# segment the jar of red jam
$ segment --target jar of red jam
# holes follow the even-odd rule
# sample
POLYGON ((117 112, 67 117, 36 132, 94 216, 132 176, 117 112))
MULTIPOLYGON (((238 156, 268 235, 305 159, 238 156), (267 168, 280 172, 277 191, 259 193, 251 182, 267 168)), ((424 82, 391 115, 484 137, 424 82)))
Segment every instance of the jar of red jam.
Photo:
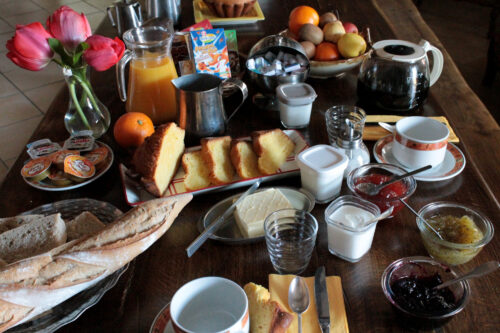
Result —
POLYGON ((407 172, 407 170, 392 164, 373 163, 361 166, 351 171, 347 178, 347 184, 351 192, 358 196, 367 200, 375 204, 379 207, 381 212, 383 212, 391 207, 394 207, 393 213, 388 218, 395 216, 404 206, 400 201, 401 199, 406 201, 414 192, 416 188, 416 180, 410 176, 387 186, 380 190, 379 194, 371 196, 358 189, 357 186, 362 183, 372 183, 376 185, 382 184, 396 176, 407 172))

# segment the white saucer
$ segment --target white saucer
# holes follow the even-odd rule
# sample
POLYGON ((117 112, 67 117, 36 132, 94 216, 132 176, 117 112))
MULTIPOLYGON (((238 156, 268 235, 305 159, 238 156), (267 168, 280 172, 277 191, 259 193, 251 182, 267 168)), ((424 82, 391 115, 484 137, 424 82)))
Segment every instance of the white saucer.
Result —
MULTIPOLYGON (((447 180, 456 176, 462 172, 465 167, 466 161, 465 157, 461 150, 451 143, 448 143, 444 161, 440 164, 428 170, 413 176, 418 181, 431 182, 447 180)), ((405 167, 396 160, 392 153, 393 139, 393 135, 391 134, 378 140, 374 146, 373 151, 374 156, 377 162, 393 164, 401 167, 410 171, 411 169, 405 167)))
POLYGON ((175 333, 174 330, 170 314, 170 301, 158 314, 154 320, 152 325, 150 329, 150 333, 175 333))

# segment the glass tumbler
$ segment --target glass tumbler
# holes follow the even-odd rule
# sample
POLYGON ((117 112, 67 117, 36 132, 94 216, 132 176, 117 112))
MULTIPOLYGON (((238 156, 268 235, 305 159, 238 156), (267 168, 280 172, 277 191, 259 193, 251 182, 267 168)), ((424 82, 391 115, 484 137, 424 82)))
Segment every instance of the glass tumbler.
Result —
POLYGON ((266 244, 274 269, 281 274, 300 274, 305 270, 309 263, 316 239, 318 224, 316 218, 308 212, 294 209, 283 209, 271 213, 265 220, 264 224, 266 244))
POLYGON ((346 125, 345 119, 349 119, 354 127, 354 132, 362 135, 366 118, 366 114, 364 110, 356 106, 346 105, 336 105, 338 106, 333 106, 328 109, 325 114, 325 119, 329 141, 330 145, 335 145, 337 138, 340 134, 340 133, 346 129, 346 125))

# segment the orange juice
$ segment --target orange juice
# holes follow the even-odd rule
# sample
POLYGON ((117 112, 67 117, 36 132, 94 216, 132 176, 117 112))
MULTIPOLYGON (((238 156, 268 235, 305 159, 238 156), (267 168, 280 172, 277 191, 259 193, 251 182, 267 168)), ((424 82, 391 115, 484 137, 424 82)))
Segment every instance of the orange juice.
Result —
POLYGON ((129 72, 128 94, 126 106, 127 112, 141 112, 149 116, 155 125, 176 120, 176 102, 175 89, 170 80, 178 78, 174 63, 170 57, 153 57, 152 53, 151 56, 143 57, 131 60, 129 72))

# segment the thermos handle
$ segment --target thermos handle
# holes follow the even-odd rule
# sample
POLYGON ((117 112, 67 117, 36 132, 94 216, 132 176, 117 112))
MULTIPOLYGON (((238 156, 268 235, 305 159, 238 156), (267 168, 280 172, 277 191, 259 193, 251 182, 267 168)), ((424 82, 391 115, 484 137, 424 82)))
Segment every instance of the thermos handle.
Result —
POLYGON ((139 2, 136 2, 133 6, 136 13, 136 15, 138 20, 139 26, 141 25, 143 21, 142 14, 141 6, 139 2))
POLYGON ((248 88, 244 82, 236 78, 226 78, 219 86, 219 91, 222 96, 226 97, 233 94, 235 91, 240 90, 242 94, 242 99, 240 103, 234 110, 231 115, 227 118, 226 122, 228 122, 236 113, 240 107, 241 107, 248 96, 248 88))
POLYGON ((437 81, 440 76, 442 72, 444 61, 443 55, 442 54, 440 50, 434 46, 432 46, 429 42, 425 40, 421 40, 419 44, 421 46, 424 48, 425 52, 431 52, 433 57, 433 66, 430 75, 430 86, 431 86, 437 81))
POLYGON ((125 67, 132 57, 132 51, 128 50, 125 50, 123 57, 121 58, 116 67, 116 75, 118 87, 118 89, 121 101, 124 102, 127 100, 127 94, 125 80, 125 67))
POLYGON ((116 27, 116 24, 112 11, 112 9, 116 8, 113 6, 108 6, 107 9, 107 14, 111 24, 114 27, 116 27))

